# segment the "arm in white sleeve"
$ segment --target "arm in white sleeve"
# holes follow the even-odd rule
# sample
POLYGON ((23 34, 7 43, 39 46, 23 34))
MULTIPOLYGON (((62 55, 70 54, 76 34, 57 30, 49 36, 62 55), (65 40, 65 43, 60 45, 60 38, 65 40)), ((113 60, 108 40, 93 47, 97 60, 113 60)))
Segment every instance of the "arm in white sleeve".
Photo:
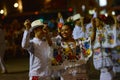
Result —
POLYGON ((21 44, 22 48, 27 49, 29 46, 30 41, 29 43, 30 40, 30 31, 25 30, 23 35, 22 42, 21 44))
POLYGON ((77 34, 77 32, 75 28, 74 29, 72 35, 74 39, 78 39, 77 34))

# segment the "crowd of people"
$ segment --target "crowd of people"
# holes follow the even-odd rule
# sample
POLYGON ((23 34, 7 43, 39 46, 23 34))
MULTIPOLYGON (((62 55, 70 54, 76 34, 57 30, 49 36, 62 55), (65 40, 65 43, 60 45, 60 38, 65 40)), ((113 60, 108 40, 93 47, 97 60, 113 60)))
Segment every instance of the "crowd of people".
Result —
POLYGON ((120 57, 119 48, 120 39, 119 38, 120 34, 119 30, 120 28, 119 26, 120 22, 119 17, 113 16, 108 17, 108 19, 103 16, 102 17, 102 18, 95 13, 91 19, 90 23, 88 24, 84 24, 84 17, 82 17, 79 13, 69 17, 65 21, 64 19, 60 13, 58 13, 58 21, 56 26, 57 26, 56 30, 53 30, 49 29, 49 25, 40 20, 39 19, 32 22, 28 20, 26 20, 24 24, 25 26, 25 30, 23 36, 22 43, 22 47, 28 51, 30 55, 30 70, 29 72, 30 80, 51 80, 49 79, 58 80, 70 80, 68 79, 75 80, 79 79, 82 80, 89 80, 89 74, 88 63, 90 58, 92 57, 93 61, 94 68, 99 71, 100 71, 100 80, 113 80, 116 74, 116 72, 119 72, 119 66, 120 68, 119 61, 120 57), (104 22, 105 20, 106 18, 106 22, 104 22), (31 36, 32 33, 32 38, 31 36))
POLYGON ((30 56, 29 61, 29 80, 81 80, 90 80, 89 73, 90 65, 93 64, 94 68, 99 72, 100 70, 100 80, 114 80, 116 74, 120 72, 120 15, 110 15, 107 17, 100 15, 95 12, 88 22, 85 21, 86 17, 82 16, 78 13, 65 19, 64 18, 61 13, 58 13, 58 17, 56 21, 54 20, 49 21, 51 22, 45 22, 39 19, 37 19, 31 22, 29 19, 25 20, 24 24, 22 25, 26 28, 19 29, 23 34, 21 37, 17 35, 17 36, 22 39, 19 39, 19 43, 14 43, 19 45, 20 48, 20 43, 23 49, 27 50, 30 56))

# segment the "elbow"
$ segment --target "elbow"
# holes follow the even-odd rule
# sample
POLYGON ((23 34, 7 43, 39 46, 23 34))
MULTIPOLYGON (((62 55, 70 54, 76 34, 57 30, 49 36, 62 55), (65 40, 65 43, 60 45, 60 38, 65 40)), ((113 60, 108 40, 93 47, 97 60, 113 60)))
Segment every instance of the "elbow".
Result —
POLYGON ((25 49, 25 45, 21 44, 21 46, 24 50, 25 49))
POLYGON ((21 46, 23 49, 27 49, 27 46, 22 43, 21 46))

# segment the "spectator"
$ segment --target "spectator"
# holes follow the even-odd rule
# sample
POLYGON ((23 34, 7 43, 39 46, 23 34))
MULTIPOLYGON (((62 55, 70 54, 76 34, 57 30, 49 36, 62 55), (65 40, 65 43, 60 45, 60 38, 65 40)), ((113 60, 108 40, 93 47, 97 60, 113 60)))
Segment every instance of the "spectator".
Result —
POLYGON ((4 62, 4 58, 6 46, 5 41, 5 33, 2 29, 2 27, 1 29, 2 25, 0 25, 0 35, 1 33, 0 40, 0 65, 2 70, 1 73, 7 73, 7 70, 4 62))

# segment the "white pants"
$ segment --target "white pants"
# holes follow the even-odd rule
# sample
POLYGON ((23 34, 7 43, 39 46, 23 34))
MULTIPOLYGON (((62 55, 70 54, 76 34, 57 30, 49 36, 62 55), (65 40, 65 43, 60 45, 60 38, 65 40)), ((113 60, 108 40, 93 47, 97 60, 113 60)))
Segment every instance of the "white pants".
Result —
POLYGON ((8 71, 6 69, 6 68, 3 58, 0 56, 0 66, 2 70, 2 72, 8 71))

